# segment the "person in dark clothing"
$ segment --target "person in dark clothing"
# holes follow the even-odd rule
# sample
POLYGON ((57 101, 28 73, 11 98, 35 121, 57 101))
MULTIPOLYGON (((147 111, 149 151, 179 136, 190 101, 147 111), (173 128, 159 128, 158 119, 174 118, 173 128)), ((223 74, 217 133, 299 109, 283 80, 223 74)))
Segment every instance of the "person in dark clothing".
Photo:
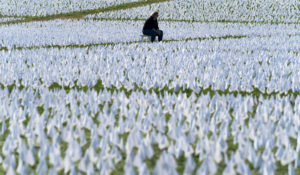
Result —
POLYGON ((147 19, 145 23, 142 31, 144 35, 151 36, 151 42, 154 42, 156 36, 158 36, 158 41, 162 41, 163 37, 163 31, 161 30, 159 30, 157 19, 158 17, 159 16, 157 10, 155 13, 154 11, 148 19, 147 19))

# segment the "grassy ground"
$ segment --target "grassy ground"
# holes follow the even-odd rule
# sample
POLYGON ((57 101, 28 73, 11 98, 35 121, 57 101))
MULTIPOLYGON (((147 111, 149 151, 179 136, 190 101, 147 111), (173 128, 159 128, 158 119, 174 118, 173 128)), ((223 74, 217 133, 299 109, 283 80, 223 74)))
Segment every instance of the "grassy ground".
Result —
MULTIPOLYGON (((204 23, 234 23, 251 24, 300 24, 300 20, 299 22, 283 22, 265 21, 247 21, 227 20, 221 20, 209 21, 193 20, 175 19, 159 19, 159 21, 177 22, 187 22, 191 23, 195 22, 204 23)), ((128 18, 99 18, 95 17, 90 19, 97 20, 102 20, 119 21, 143 21, 146 19, 140 18, 136 18, 132 19, 128 18)))
MULTIPOLYGON (((141 41, 137 40, 139 41, 116 42, 99 43, 81 44, 74 44, 58 45, 54 45, 34 46, 25 47, 21 46, 15 46, 11 48, 5 47, 7 46, 0 47, 0 51, 17 50, 24 50, 43 49, 56 48, 60 49, 69 48, 88 48, 100 46, 104 46, 104 47, 108 46, 112 46, 122 44, 128 45, 131 44, 135 44, 140 43, 140 42, 145 43, 149 41, 141 41)), ((258 37, 262 38, 263 37, 271 37, 271 35, 224 35, 226 36, 221 36, 217 37, 213 36, 209 37, 197 37, 193 38, 177 39, 167 39, 162 41, 163 43, 176 42, 184 42, 196 40, 201 40, 199 41, 206 40, 217 40, 232 39, 236 39, 258 37)), ((299 52, 291 50, 287 51, 297 55, 299 54, 299 52)), ((289 35, 290 37, 295 35, 289 35)))
MULTIPOLYGON (((15 46, 12 48, 2 47, 1 46, 0 51, 2 50, 7 51, 11 49, 16 50, 28 50, 46 48, 46 49, 51 48, 60 48, 58 49, 67 48, 87 48, 101 46, 109 46, 113 45, 124 44, 128 45, 129 44, 134 44, 142 42, 140 41, 130 41, 126 42, 115 42, 101 43, 81 44, 75 44, 59 45, 55 45, 35 46, 24 47, 20 46, 15 46)), ((226 36, 214 37, 215 36, 207 37, 200 37, 192 38, 178 39, 174 39, 164 40, 162 41, 166 43, 171 42, 183 42, 197 40, 206 40, 210 39, 212 40, 231 39, 238 39, 248 37, 264 37, 260 35, 246 36, 248 35, 224 35, 226 36)), ((144 42, 148 42, 146 41, 141 41, 144 42)))
MULTIPOLYGON (((262 91, 257 88, 253 86, 253 91, 230 91, 229 88, 225 90, 221 90, 213 89, 210 87, 206 88, 202 87, 199 87, 199 92, 194 92, 193 89, 180 87, 176 90, 167 86, 160 88, 153 88, 145 89, 135 84, 133 89, 128 89, 124 87, 118 88, 114 86, 108 87, 104 87, 100 78, 93 87, 83 86, 78 86, 75 80, 74 86, 64 86, 57 83, 53 83, 47 88, 50 90, 65 90, 67 94, 71 90, 82 91, 86 92, 89 90, 94 90, 98 92, 105 90, 112 93, 117 92, 124 92, 128 97, 134 92, 142 92, 145 94, 146 92, 158 94, 156 95, 160 96, 164 96, 165 92, 172 94, 175 93, 176 95, 180 93, 186 94, 189 97, 193 92, 198 96, 205 94, 209 94, 211 97, 217 94, 222 95, 231 95, 238 96, 236 95, 246 96, 250 96, 258 98, 262 96, 262 97, 267 99, 272 97, 276 98, 277 96, 284 97, 292 97, 296 98, 300 95, 300 91, 294 91, 290 90, 287 92, 278 92, 274 91, 270 93, 266 91, 262 91)), ((16 84, 6 85, 6 86, 0 83, 0 89, 8 88, 10 94, 13 89, 17 88, 21 90, 28 88, 22 85, 16 86, 16 84)))
MULTIPOLYGON (((2 134, 0 134, 0 148, 1 148, 0 152, 0 156, 2 157, 4 156, 2 152, 2 148, 6 138, 9 134, 10 133, 8 129, 2 134)), ((6 125, 7 129, 9 125, 9 120, 5 120, 7 121, 2 121, 4 122, 0 123, 0 128, 2 128, 2 125, 6 125)), ((3 167, 2 163, 0 163, 0 175, 5 174, 5 171, 3 167)))

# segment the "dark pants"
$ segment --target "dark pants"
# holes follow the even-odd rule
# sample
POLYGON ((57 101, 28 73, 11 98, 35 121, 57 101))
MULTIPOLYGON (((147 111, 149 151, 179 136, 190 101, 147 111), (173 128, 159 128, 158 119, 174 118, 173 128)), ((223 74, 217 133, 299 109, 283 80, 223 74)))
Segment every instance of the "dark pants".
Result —
POLYGON ((161 32, 161 35, 158 35, 155 30, 143 30, 143 34, 149 36, 151 36, 151 42, 153 42, 154 41, 156 36, 158 36, 158 41, 162 41, 163 37, 163 31, 162 30, 158 30, 161 32))

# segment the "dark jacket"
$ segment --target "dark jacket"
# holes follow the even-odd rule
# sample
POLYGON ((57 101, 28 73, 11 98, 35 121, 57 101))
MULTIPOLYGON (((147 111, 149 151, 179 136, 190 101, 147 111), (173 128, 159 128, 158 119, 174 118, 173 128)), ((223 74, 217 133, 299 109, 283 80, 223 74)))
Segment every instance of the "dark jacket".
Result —
POLYGON ((158 30, 159 29, 157 20, 153 20, 155 19, 151 16, 152 17, 149 17, 146 21, 144 25, 143 30, 150 30, 154 29, 158 30))

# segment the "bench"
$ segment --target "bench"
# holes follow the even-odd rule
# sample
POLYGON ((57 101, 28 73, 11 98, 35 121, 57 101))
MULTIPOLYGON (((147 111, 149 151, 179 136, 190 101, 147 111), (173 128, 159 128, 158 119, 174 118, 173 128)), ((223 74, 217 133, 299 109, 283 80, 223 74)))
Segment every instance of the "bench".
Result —
POLYGON ((151 41, 151 36, 145 35, 141 35, 141 39, 140 42, 143 42, 145 39, 146 37, 146 41, 149 42, 151 41))

